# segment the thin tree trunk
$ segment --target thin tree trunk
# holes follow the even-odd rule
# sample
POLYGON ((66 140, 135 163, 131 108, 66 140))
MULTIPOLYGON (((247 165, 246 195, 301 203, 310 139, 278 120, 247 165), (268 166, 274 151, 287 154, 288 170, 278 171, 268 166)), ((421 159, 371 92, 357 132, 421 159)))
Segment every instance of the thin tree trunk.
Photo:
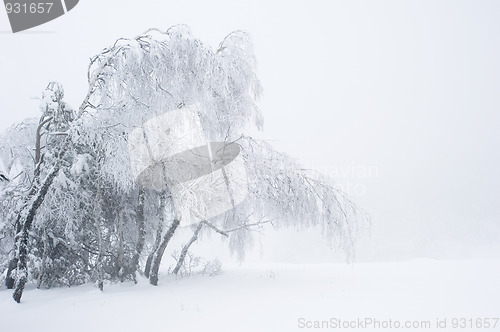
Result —
MULTIPOLYGON (((29 202, 36 193, 37 188, 40 184, 40 173, 42 161, 43 160, 41 152, 41 139, 42 135, 41 130, 45 124, 49 123, 52 119, 52 117, 44 120, 42 116, 36 132, 35 152, 34 169, 34 174, 33 179, 32 188, 25 202, 29 202)), ((18 254, 19 250, 19 242, 22 228, 21 217, 25 208, 26 208, 27 204, 21 208, 21 209, 16 220, 16 232, 14 244, 14 255, 9 263, 6 280, 5 281, 6 287, 9 289, 13 289, 15 284, 15 279, 12 274, 17 268, 19 260, 18 254)))
POLYGON ((145 230, 144 204, 145 200, 145 192, 143 188, 139 188, 138 203, 136 214, 136 219, 138 230, 138 239, 135 253, 133 259, 132 266, 134 270, 134 282, 135 280, 135 271, 139 271, 139 264, 140 256, 142 252, 144 247, 146 231, 145 230))
POLYGON ((172 273, 177 275, 183 264, 186 256, 190 247, 198 238, 198 236, 203 226, 204 222, 203 221, 198 224, 198 225, 196 229, 188 243, 184 246, 179 257, 176 265, 172 273))
POLYGON ((148 279, 150 276, 151 265, 155 254, 157 250, 160 245, 161 239, 162 238, 163 226, 162 224, 159 224, 158 227, 156 234, 155 242, 151 251, 148 257, 145 265, 144 274, 148 279))
POLYGON ((25 217, 23 215, 21 218, 22 229, 18 247, 19 249, 19 260, 17 265, 16 282, 16 288, 13 295, 14 300, 19 303, 21 299, 28 276, 27 265, 29 252, 28 247, 29 233, 38 209, 43 202, 48 191, 60 168, 61 160, 65 152, 65 149, 63 149, 58 160, 43 182, 43 184, 29 207, 25 217))
POLYGON ((44 229, 42 238, 43 244, 43 252, 42 259, 39 276, 37 286, 37 288, 40 288, 43 282, 43 278, 45 273, 45 267, 47 258, 48 250, 48 242, 46 230, 44 229))
POLYGON ((97 233, 98 250, 97 265, 97 276, 98 288, 103 292, 103 281, 104 277, 102 260, 104 252, 103 247, 103 236, 101 227, 100 222, 100 208, 101 186, 100 172, 98 169, 97 175, 99 179, 97 186, 97 191, 96 196, 94 202, 94 220, 97 233))
POLYGON ((124 263, 124 242, 123 221, 123 210, 120 210, 118 218, 119 218, 118 223, 118 231, 119 243, 118 262, 117 267, 118 269, 117 274, 119 277, 121 282, 125 281, 124 280, 124 276, 125 270, 123 265, 124 263))
POLYGON ((150 276, 151 264, 161 242, 163 230, 165 211, 166 191, 162 191, 159 198, 160 202, 158 210, 159 219, 158 226, 156 234, 155 242, 151 251, 148 256, 145 266, 144 274, 148 279, 150 276))
POLYGON ((41 130, 45 124, 49 123, 53 118, 54 117, 50 117, 46 119, 45 120, 43 115, 42 117, 39 124, 37 128, 35 146, 35 159, 34 161, 35 165, 35 169, 37 166, 41 161, 42 154, 41 153, 41 148, 42 150, 41 143, 42 134, 41 130))
POLYGON ((158 249, 157 253, 153 262, 152 269, 150 277, 150 283, 156 286, 158 283, 158 275, 159 269, 164 252, 177 227, 179 226, 180 220, 176 218, 173 221, 170 227, 164 236, 160 245, 158 249))
POLYGON ((102 292, 103 290, 103 283, 104 279, 103 266, 102 260, 103 256, 103 248, 102 231, 100 225, 100 223, 97 219, 96 222, 95 226, 97 230, 98 249, 97 266, 96 265, 97 273, 97 283, 98 287, 102 292))

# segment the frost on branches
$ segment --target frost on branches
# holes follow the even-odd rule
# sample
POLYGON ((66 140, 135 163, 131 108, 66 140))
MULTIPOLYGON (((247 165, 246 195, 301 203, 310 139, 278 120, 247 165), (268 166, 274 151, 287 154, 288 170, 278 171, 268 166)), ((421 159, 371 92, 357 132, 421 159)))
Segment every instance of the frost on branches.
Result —
MULTIPOLYGON (((7 287, 15 289, 14 299, 19 302, 26 282, 34 282, 38 287, 69 286, 92 281, 102 290, 106 281, 137 280, 138 274, 143 275, 156 285, 163 255, 181 224, 176 205, 178 192, 168 186, 155 190, 139 185, 134 177, 129 150, 129 135, 146 122, 172 110, 183 112, 191 105, 195 105, 204 138, 208 142, 234 143, 238 145, 244 162, 248 195, 242 203, 233 205, 226 213, 191 224, 192 236, 182 247, 176 249, 176 265, 171 273, 184 273, 190 246, 206 233, 217 233, 228 240, 229 249, 241 258, 252 243, 254 231, 268 224, 278 227, 314 227, 321 231, 328 242, 344 250, 348 259, 353 258, 355 237, 367 218, 354 204, 327 179, 304 170, 289 157, 273 149, 271 145, 248 137, 249 129, 262 127, 263 119, 256 102, 262 90, 256 74, 256 63, 249 36, 242 32, 233 32, 214 50, 192 36, 188 28, 176 25, 165 32, 151 30, 134 39, 120 39, 91 59, 88 74, 88 93, 79 109, 74 111, 65 103, 62 85, 50 83, 41 98, 41 116, 39 120, 28 120, 8 130, 0 139, 0 197, 0 264, 7 287)), ((169 128, 184 128, 185 122, 169 123, 169 128)))

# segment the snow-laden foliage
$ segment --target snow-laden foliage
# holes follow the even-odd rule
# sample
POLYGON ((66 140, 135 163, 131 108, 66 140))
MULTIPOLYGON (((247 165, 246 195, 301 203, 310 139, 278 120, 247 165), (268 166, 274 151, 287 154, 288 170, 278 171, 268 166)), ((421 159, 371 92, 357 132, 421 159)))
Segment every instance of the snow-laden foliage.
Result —
POLYGON ((227 212, 223 215, 211 220, 211 224, 234 231, 229 234, 229 249, 241 259, 244 259, 245 251, 253 245, 254 238, 251 226, 258 226, 260 230, 263 224, 269 223, 276 228, 283 228, 292 227, 300 231, 306 228, 315 228, 322 233, 328 245, 344 252, 348 262, 355 257, 355 245, 356 239, 362 230, 369 225, 369 217, 364 211, 358 208, 346 194, 336 187, 332 180, 322 175, 303 168, 291 157, 277 151, 267 142, 253 139, 247 136, 242 136, 236 141, 241 147, 245 162, 246 172, 248 179, 248 197, 233 210, 227 212))
MULTIPOLYGON (((5 233, 4 239, 10 242, 14 242, 14 249, 9 252, 10 261, 9 265, 8 284, 12 283, 13 278, 10 272, 16 271, 17 279, 25 283, 27 274, 27 260, 23 259, 22 266, 16 267, 22 252, 23 258, 30 257, 30 263, 35 263, 37 248, 33 243, 37 236, 36 232, 30 233, 30 229, 24 229, 24 225, 32 225, 39 215, 35 214, 42 201, 38 192, 46 192, 53 177, 49 173, 57 174, 59 166, 55 166, 61 156, 60 151, 67 143, 67 134, 63 132, 68 129, 74 115, 72 110, 67 104, 63 102, 64 92, 61 85, 56 83, 50 83, 40 99, 40 106, 41 116, 39 122, 27 121, 8 130, 2 138, 3 143, 1 147, 3 163, 8 165, 9 182, 0 194, 2 201, 2 216, 10 227, 10 233, 5 233), (35 250, 28 250, 28 246, 35 250), (31 243, 29 237, 32 236, 31 243)), ((44 230, 51 226, 47 223, 43 228, 44 230)))
POLYGON ((6 130, 0 137, 0 162, 3 166, 1 171, 7 180, 0 181, 0 268, 2 272, 7 268, 9 256, 13 254, 12 250, 14 238, 16 231, 14 224, 16 216, 22 205, 23 189, 31 183, 34 166, 33 153, 32 149, 34 140, 37 123, 36 119, 28 119, 6 130))
POLYGON ((10 181, 19 184, 31 180, 31 176, 34 168, 34 151, 33 151, 38 120, 36 119, 27 119, 22 122, 9 128, 0 135, 0 158, 2 161, 4 168, 3 173, 10 181))
POLYGON ((262 141, 257 141, 249 137, 243 137, 238 141, 242 148, 246 163, 247 175, 249 179, 249 197, 242 206, 237 209, 241 213, 245 213, 260 218, 269 218, 276 227, 295 227, 299 229, 306 227, 317 227, 321 230, 329 244, 343 250, 346 254, 348 261, 354 257, 354 242, 359 231, 368 219, 367 215, 361 210, 340 190, 333 184, 331 179, 326 178, 320 174, 315 174, 309 170, 304 169, 290 157, 273 149, 271 145, 262 141))
MULTIPOLYGON (((203 233, 216 232, 227 238, 230 250, 242 258, 253 242, 255 229, 267 223, 277 227, 314 227, 323 233, 329 244, 345 251, 348 259, 353 257, 356 234, 367 218, 352 202, 327 179, 303 169, 291 158, 273 149, 271 145, 246 136, 250 127, 262 127, 262 118, 256 101, 262 89, 256 75, 256 62, 248 34, 236 31, 227 36, 215 51, 194 37, 185 26, 176 26, 164 32, 151 30, 134 39, 120 39, 91 59, 88 76, 89 86, 88 94, 76 113, 63 101, 64 93, 61 85, 52 82, 42 94, 40 121, 26 121, 10 130, 0 138, 0 156, 10 181, 0 183, 0 268, 6 271, 6 285, 17 288, 13 297, 19 302, 28 277, 40 287, 79 284, 93 280, 102 289, 105 280, 117 281, 136 280, 137 272, 143 273, 155 286, 158 281, 158 270, 164 252, 180 224, 174 204, 176 192, 167 187, 158 191, 138 186, 132 173, 129 149, 129 134, 150 119, 176 109, 182 112, 187 105, 195 105, 207 142, 235 143, 239 145, 246 170, 248 197, 228 212, 192 226, 193 234, 190 240, 179 248, 176 265, 172 272, 182 274, 190 256, 189 248, 203 233)), ((171 127, 184 125, 173 122, 171 127)))
POLYGON ((122 189, 133 185, 133 177, 127 165, 131 165, 127 154, 118 152, 127 150, 127 136, 135 128, 152 118, 182 106, 196 104, 205 134, 209 141, 222 141, 236 139, 248 125, 262 127, 262 118, 256 100, 262 90, 256 75, 256 63, 250 38, 243 32, 234 32, 227 36, 216 51, 192 36, 187 26, 175 26, 163 33, 157 30, 151 30, 145 34, 133 39, 120 39, 92 59, 89 71, 89 83, 92 89, 75 134, 88 144, 102 144, 106 161, 102 166, 102 172, 113 179, 122 189))

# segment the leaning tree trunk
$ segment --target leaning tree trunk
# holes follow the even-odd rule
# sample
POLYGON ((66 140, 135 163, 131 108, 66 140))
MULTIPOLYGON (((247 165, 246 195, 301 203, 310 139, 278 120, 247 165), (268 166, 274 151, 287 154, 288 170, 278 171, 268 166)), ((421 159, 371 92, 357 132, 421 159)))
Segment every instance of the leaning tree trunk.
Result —
POLYGON ((156 286, 158 283, 158 277, 159 269, 164 252, 177 227, 179 226, 180 220, 176 218, 173 221, 170 227, 164 236, 160 245, 157 251, 157 253, 153 262, 152 269, 150 276, 150 283, 156 286))
POLYGON ((22 215, 20 221, 22 225, 22 228, 18 246, 17 245, 19 251, 16 275, 16 287, 13 296, 14 300, 19 303, 21 299, 27 279, 28 275, 27 267, 29 251, 28 245, 29 235, 32 225, 38 209, 43 202, 48 191, 59 171, 61 164, 61 160, 65 152, 63 148, 58 160, 43 182, 43 183, 38 192, 35 196, 26 213, 22 215))
POLYGON ((144 274, 148 279, 150 276, 151 266, 154 256, 160 245, 163 229, 163 225, 160 223, 157 230, 156 235, 155 242, 151 251, 147 258, 144 270, 144 274))
MULTIPOLYGON (((35 198, 31 205, 27 204, 19 213, 18 219, 16 223, 16 231, 14 257, 9 263, 8 272, 6 280, 6 284, 7 288, 12 289, 16 283, 16 288, 13 297, 15 301, 19 303, 27 280, 27 269, 28 239, 30 230, 37 211, 39 207, 42 203, 51 185, 61 166, 61 160, 66 152, 69 145, 68 141, 60 148, 59 159, 51 170, 38 191, 38 186, 34 186, 27 198, 26 202, 30 202, 34 196, 35 198), (16 271, 16 279, 13 278, 14 271, 16 271), (28 212, 24 213, 24 208, 28 208, 28 212), (21 274, 19 267, 24 269, 21 274), (23 258, 21 261, 21 254, 23 254, 23 258)), ((77 119, 84 113, 87 107, 91 106, 90 99, 95 90, 96 86, 101 83, 104 67, 102 67, 100 71, 94 76, 90 82, 87 94, 79 109, 77 119)), ((34 183, 38 184, 39 169, 41 166, 41 155, 35 155, 36 166, 34 183)), ((46 124, 51 121, 48 119, 40 122, 39 127, 46 124)), ((36 150, 41 150, 41 147, 35 146, 36 150)), ((92 64, 92 61, 89 65, 89 71, 92 64)))
POLYGON ((34 197, 40 185, 40 176, 43 159, 41 151, 42 150, 41 141, 42 134, 41 132, 42 128, 52 120, 52 117, 46 119, 43 115, 39 122, 36 133, 35 154, 34 167, 35 165, 32 187, 26 199, 26 203, 21 209, 16 219, 16 233, 14 241, 14 254, 9 263, 5 284, 8 289, 13 289, 15 284, 15 278, 13 274, 17 267, 19 260, 18 254, 19 250, 19 244, 22 228, 21 218, 23 214, 24 210, 27 206, 29 201, 34 197))
POLYGON ((183 265, 184 261, 190 247, 198 238, 198 236, 203 226, 204 222, 203 221, 198 224, 198 225, 193 235, 186 245, 184 245, 184 246, 179 257, 176 265, 172 273, 177 275, 179 271, 183 265))

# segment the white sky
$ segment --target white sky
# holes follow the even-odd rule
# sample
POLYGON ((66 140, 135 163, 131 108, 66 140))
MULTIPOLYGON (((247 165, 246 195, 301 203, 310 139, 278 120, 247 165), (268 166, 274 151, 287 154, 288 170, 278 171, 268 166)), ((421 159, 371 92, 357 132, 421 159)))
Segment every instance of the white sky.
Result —
POLYGON ((85 95, 88 59, 120 37, 134 37, 151 27, 163 29, 182 23, 189 25, 195 35, 215 48, 228 33, 235 30, 247 30, 253 37, 264 93, 261 103, 265 120, 265 131, 258 136, 272 140, 276 147, 296 157, 309 167, 330 170, 340 184, 353 186, 350 191, 373 218, 372 238, 362 243, 360 256, 369 259, 427 256, 440 257, 459 257, 499 255, 500 217, 500 148, 500 2, 495 1, 195 1, 82 1, 72 11, 60 18, 24 33, 12 34, 5 11, 0 10, 0 131, 25 117, 38 115, 36 98, 51 79, 64 84, 67 102, 77 107, 85 95), (371 177, 358 177, 353 170, 372 168, 371 177))

